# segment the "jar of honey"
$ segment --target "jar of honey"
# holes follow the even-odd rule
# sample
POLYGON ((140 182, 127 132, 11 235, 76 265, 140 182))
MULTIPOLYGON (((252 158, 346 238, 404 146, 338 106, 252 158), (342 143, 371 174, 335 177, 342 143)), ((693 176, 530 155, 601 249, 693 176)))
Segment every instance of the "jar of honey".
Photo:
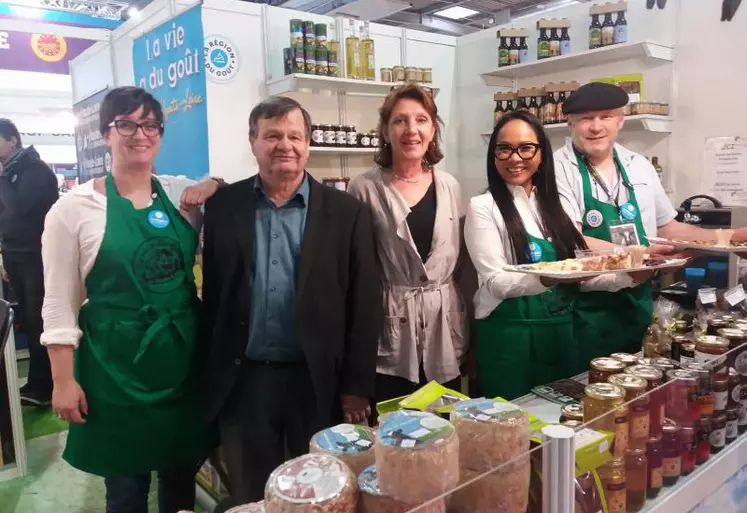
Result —
POLYGON ((594 358, 590 363, 590 370, 588 374, 588 380, 589 384, 607 382, 610 376, 621 373, 626 369, 627 365, 621 361, 608 357, 594 358))
POLYGON ((626 475, 625 462, 624 457, 619 457, 611 460, 599 468, 599 475, 607 502, 607 513, 627 513, 626 475))
POLYGON ((559 421, 562 423, 571 420, 583 422, 584 416, 583 405, 579 403, 573 403, 571 404, 567 404, 561 407, 561 413, 559 421))
POLYGON ((662 423, 665 415, 666 391, 664 387, 660 387, 663 383, 663 372, 654 367, 643 365, 636 365, 627 368, 624 372, 647 380, 647 392, 649 393, 650 403, 649 407, 650 415, 650 435, 660 435, 662 423))
POLYGON ((645 448, 650 434, 650 416, 649 411, 650 403, 649 396, 646 392, 647 386, 647 382, 645 379, 625 373, 611 376, 607 382, 618 386, 626 392, 625 401, 628 405, 629 413, 628 417, 629 427, 629 447, 641 448, 645 448))
POLYGON ((682 453, 682 446, 679 438, 680 426, 674 421, 670 419, 665 419, 663 428, 662 441, 663 471, 663 482, 665 486, 670 486, 674 485, 681 475, 682 453))
POLYGON ((666 417, 673 420, 680 425, 692 426, 699 419, 701 408, 698 398, 699 384, 696 376, 691 371, 680 369, 667 371, 667 377, 668 383, 666 389, 666 417))
POLYGON ((663 485, 663 466, 662 443, 662 439, 661 435, 657 435, 650 437, 647 443, 647 451, 646 455, 648 463, 648 468, 647 473, 648 477, 647 482, 647 498, 651 499, 656 498, 659 494, 663 485))
POLYGON ((726 356, 723 356, 729 351, 729 341, 721 337, 708 335, 698 337, 695 341, 696 346, 695 355, 695 363, 707 364, 714 374, 719 374, 724 375, 727 373, 726 356))
POLYGON ((628 367, 631 366, 636 365, 638 359, 636 356, 626 353, 613 353, 610 357, 623 363, 628 367))
POLYGON ((615 437, 611 451, 615 458, 623 457, 628 446, 628 409, 624 404, 625 391, 618 386, 608 383, 594 383, 586 386, 583 403, 584 423, 591 428, 613 433, 615 437))
POLYGON ((626 451, 625 462, 626 486, 626 504, 627 512, 637 512, 643 509, 646 500, 648 469, 648 464, 646 454, 646 449, 641 447, 631 447, 626 451))

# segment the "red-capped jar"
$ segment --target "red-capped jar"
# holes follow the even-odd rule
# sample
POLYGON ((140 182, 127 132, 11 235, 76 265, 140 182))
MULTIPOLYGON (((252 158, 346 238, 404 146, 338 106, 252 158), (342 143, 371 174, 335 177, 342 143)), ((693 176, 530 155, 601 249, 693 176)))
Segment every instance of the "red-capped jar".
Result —
POLYGON ((681 426, 691 426, 700 415, 700 406, 697 400, 699 387, 698 381, 695 375, 689 371, 680 369, 667 371, 666 375, 667 379, 666 394, 666 417, 674 421, 681 426))
POLYGON ((675 484, 681 475, 682 455, 681 445, 679 438, 680 426, 674 421, 670 419, 665 419, 663 427, 662 440, 663 474, 663 482, 664 486, 671 486, 675 484))
POLYGON ((650 396, 650 402, 649 407, 650 413, 649 432, 650 436, 660 435, 665 414, 666 392, 665 387, 662 387, 664 375, 662 371, 652 366, 640 364, 626 368, 625 373, 646 379, 647 383, 647 392, 650 396))
POLYGON ((697 435, 698 443, 696 457, 696 464, 699 465, 706 463, 710 457, 711 451, 710 439, 711 427, 711 417, 701 417, 699 422, 697 435))
POLYGON ((682 461, 681 472, 683 476, 688 475, 693 472, 696 466, 696 460, 697 440, 695 427, 690 426, 686 426, 681 428, 679 435, 679 439, 681 443, 682 453, 682 461))

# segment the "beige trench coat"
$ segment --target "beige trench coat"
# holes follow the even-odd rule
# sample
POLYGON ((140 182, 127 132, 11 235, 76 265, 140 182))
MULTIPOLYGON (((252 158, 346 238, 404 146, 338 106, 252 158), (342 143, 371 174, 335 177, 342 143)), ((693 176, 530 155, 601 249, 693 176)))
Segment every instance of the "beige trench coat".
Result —
POLYGON ((460 363, 468 342, 466 306, 455 281, 455 271, 460 257, 461 239, 460 219, 462 215, 460 186, 454 177, 435 170, 434 179, 436 190, 437 207, 431 252, 425 264, 418 253, 406 220, 411 210, 404 198, 385 178, 379 167, 351 179, 349 192, 372 208, 375 227, 377 254, 383 273, 386 320, 386 329, 380 339, 377 366, 377 373, 402 377, 416 384, 420 381, 420 362, 422 361, 426 378, 442 383, 457 378, 460 374, 460 363))

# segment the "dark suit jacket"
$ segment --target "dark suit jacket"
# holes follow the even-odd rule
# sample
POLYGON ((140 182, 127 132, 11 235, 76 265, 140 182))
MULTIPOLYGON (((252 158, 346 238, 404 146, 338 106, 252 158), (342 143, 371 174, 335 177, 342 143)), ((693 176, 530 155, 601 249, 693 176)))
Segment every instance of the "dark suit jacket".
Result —
MULTIPOLYGON (((295 313, 298 333, 313 384, 320 420, 326 423, 337 422, 340 411, 340 394, 373 397, 379 336, 383 325, 383 304, 380 273, 376 262, 372 218, 367 207, 352 196, 319 183, 309 176, 309 202, 297 276, 295 313)), ((235 384, 248 341, 252 278, 256 201, 253 177, 221 188, 206 204, 204 223, 203 277, 204 333, 211 345, 208 379, 209 413, 211 420, 218 415, 235 384)))

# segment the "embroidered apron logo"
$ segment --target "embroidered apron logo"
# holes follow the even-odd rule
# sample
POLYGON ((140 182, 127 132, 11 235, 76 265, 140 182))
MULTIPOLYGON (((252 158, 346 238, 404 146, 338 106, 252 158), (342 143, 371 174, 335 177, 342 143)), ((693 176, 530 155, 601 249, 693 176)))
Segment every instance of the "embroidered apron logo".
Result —
POLYGON ((530 260, 534 263, 540 262, 542 258, 543 254, 542 249, 538 244, 534 242, 529 242, 529 252, 530 260))
POLYGON ((637 210, 635 206, 631 203, 627 202, 620 207, 620 211, 622 216, 625 220, 634 220, 637 214, 637 210))
POLYGON ((133 268, 141 285, 150 291, 158 293, 165 293, 170 292, 182 285, 185 275, 185 267, 181 247, 177 241, 166 237, 156 237, 147 240, 140 245, 135 253, 133 261, 133 268))
POLYGON ((604 221, 602 213, 598 210, 589 210, 586 214, 586 221, 589 226, 593 228, 597 228, 602 225, 603 221, 604 221))

